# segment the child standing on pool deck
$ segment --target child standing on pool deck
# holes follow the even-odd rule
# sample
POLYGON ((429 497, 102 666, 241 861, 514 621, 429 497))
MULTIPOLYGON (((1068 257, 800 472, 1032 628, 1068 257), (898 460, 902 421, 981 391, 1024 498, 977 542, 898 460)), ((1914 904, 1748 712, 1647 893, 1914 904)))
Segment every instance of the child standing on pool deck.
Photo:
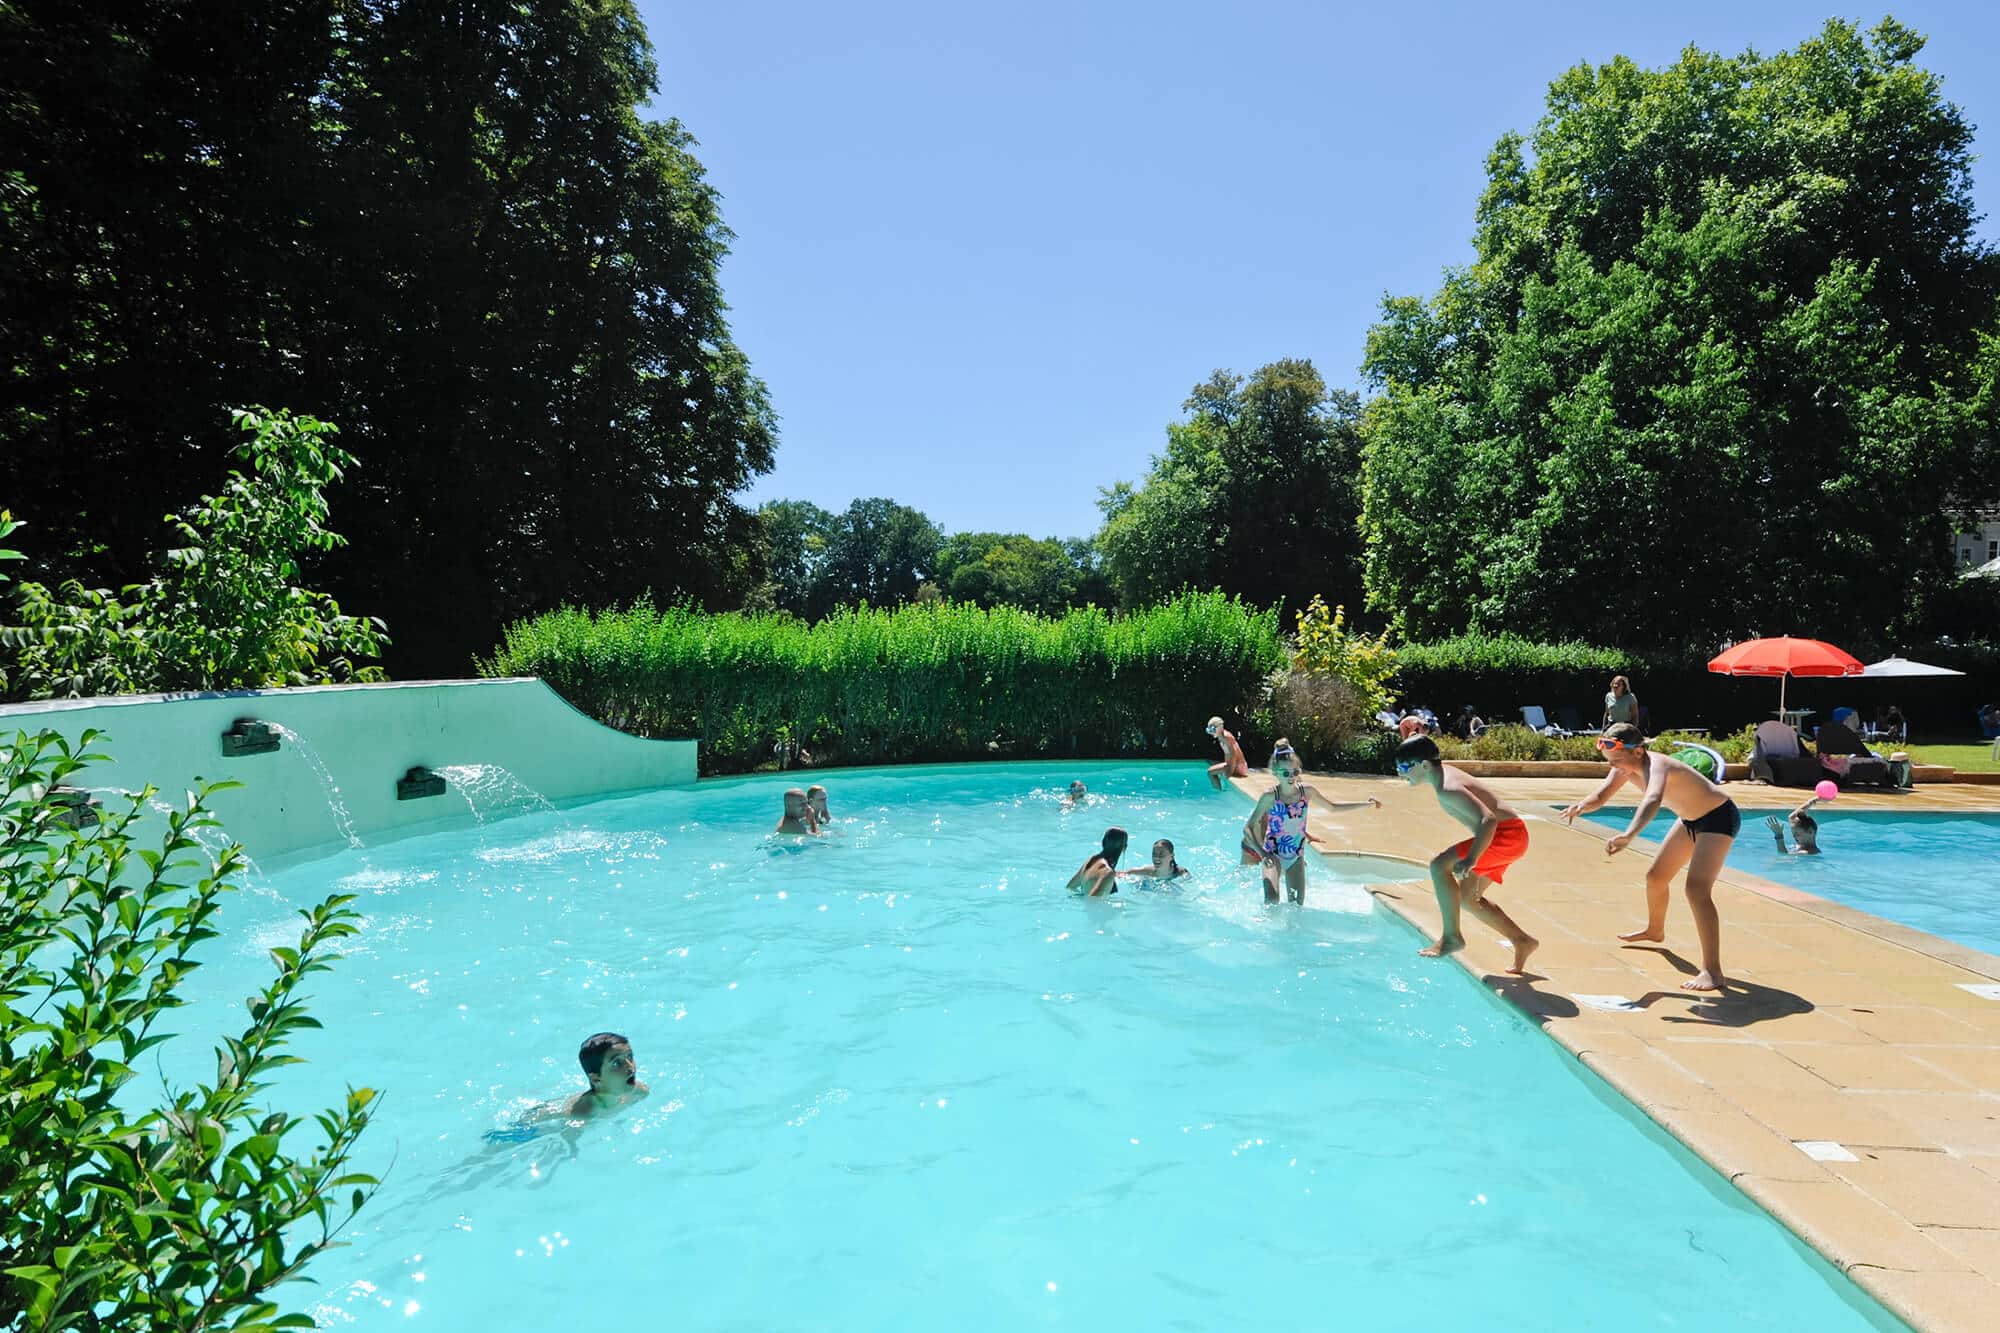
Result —
POLYGON ((1305 885, 1304 853, 1307 845, 1307 815, 1310 801, 1316 800, 1330 812, 1370 807, 1379 808, 1381 803, 1372 796, 1364 801, 1341 803, 1329 801, 1315 789, 1299 782, 1302 764, 1288 741, 1280 737, 1272 754, 1270 769, 1278 783, 1261 796, 1245 826, 1242 837, 1243 863, 1261 865, 1266 902, 1279 902, 1281 880, 1291 901, 1303 905, 1305 885))
POLYGON ((1239 743, 1232 733, 1227 730, 1221 717, 1215 716, 1209 719, 1206 725, 1206 732, 1220 744, 1223 760, 1209 766, 1208 771, 1212 784, 1217 791, 1223 788, 1225 778, 1249 777, 1249 767, 1239 743))
POLYGON ((1566 808, 1561 816, 1572 823, 1576 816, 1599 808, 1628 780, 1643 791, 1629 828, 1605 842, 1607 856, 1621 851, 1636 838, 1663 804, 1680 818, 1663 841, 1646 875, 1647 925, 1617 937, 1625 941, 1663 943, 1672 877, 1686 866, 1685 892, 1695 921, 1702 957, 1701 971, 1681 985, 1689 991, 1721 991, 1726 985, 1719 958, 1719 916, 1713 900, 1713 886, 1741 824, 1740 810, 1722 788, 1686 764, 1665 755, 1649 753, 1644 735, 1636 726, 1621 722, 1610 727, 1596 741, 1611 771, 1593 795, 1566 808))
POLYGON ((1438 853, 1429 864, 1441 918, 1438 941, 1419 951, 1425 957, 1440 957, 1463 948, 1462 912, 1468 912, 1501 933, 1515 950, 1509 973, 1520 974, 1539 943, 1485 896, 1487 888, 1502 881, 1506 870, 1527 851, 1529 830, 1520 816, 1489 788, 1468 775, 1444 765, 1436 741, 1422 734, 1404 740, 1395 751, 1395 769, 1411 786, 1426 785, 1433 790, 1443 811, 1471 831, 1473 836, 1438 853))

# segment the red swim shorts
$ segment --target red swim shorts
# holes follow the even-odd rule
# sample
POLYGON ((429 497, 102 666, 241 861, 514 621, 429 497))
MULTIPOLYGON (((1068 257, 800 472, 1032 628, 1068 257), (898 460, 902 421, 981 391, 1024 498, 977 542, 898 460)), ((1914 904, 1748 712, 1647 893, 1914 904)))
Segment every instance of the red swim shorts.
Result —
MULTIPOLYGON (((1529 840, 1527 827, 1523 819, 1513 818, 1500 823, 1491 842, 1479 860, 1472 868, 1472 873, 1498 883, 1503 881, 1506 869, 1526 852, 1529 840)), ((1470 852, 1473 840, 1468 839, 1453 848, 1461 858, 1470 852)))

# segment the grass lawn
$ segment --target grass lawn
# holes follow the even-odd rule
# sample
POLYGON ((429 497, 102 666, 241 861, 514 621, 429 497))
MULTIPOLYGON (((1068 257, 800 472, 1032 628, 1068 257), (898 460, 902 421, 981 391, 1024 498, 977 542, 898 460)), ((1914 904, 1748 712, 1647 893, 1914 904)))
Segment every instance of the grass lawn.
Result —
MULTIPOLYGON (((1938 765, 1948 765, 1963 772, 2000 772, 2000 762, 1992 758, 1992 741, 1982 741, 1974 743, 1938 744, 1926 742, 1913 743, 1908 748, 1915 762, 1938 765)), ((1883 748, 1877 744, 1876 749, 1880 752, 1883 748)))

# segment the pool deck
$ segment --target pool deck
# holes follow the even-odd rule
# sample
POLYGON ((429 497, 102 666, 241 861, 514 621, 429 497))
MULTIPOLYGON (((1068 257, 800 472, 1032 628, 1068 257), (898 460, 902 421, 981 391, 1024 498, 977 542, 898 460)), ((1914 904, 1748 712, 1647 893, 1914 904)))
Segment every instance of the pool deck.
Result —
MULTIPOLYGON (((1925 1333, 1970 1333, 2000 1328, 2000 1002, 1965 987, 2000 986, 2000 959, 1732 869, 1716 887, 1729 992, 1721 998, 1678 989, 1696 969, 1693 928, 1677 881, 1665 945, 1621 944, 1614 932, 1643 924, 1644 843, 1610 859, 1601 846, 1610 829, 1556 822, 1552 807, 1592 791, 1590 779, 1484 779, 1530 820, 1531 848, 1491 896, 1542 943, 1523 978, 1504 973, 1512 953, 1480 923, 1466 918, 1467 949, 1454 959, 1905 1320, 1925 1333), (1632 1007, 1599 1008, 1610 996, 1632 1007)), ((1437 908, 1422 862, 1464 834, 1427 793, 1390 778, 1313 774, 1309 779, 1335 801, 1377 795, 1383 810, 1312 816, 1313 844, 1324 853, 1356 852, 1413 860, 1413 882, 1371 886, 1382 904, 1434 938, 1437 908)), ((1908 794, 1842 794, 1842 809, 2000 811, 2000 787, 1934 784, 1908 794)), ((1729 792, 1749 814, 1793 808, 1806 793, 1735 782, 1729 792)), ((1271 784, 1262 772, 1237 785, 1254 796, 1271 784)))

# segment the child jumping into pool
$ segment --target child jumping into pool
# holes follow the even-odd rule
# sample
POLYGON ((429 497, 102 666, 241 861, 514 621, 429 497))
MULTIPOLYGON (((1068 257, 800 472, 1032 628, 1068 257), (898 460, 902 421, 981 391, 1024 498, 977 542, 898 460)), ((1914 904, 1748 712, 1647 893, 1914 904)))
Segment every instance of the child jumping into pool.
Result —
POLYGON ((1281 881, 1290 901, 1303 905, 1305 888, 1304 852, 1307 845, 1307 815, 1310 802, 1316 800, 1329 812, 1380 806, 1380 801, 1371 797, 1359 802, 1334 803, 1299 781, 1303 766, 1288 741, 1280 737, 1274 748, 1269 768, 1277 781, 1276 786, 1261 796, 1244 827, 1242 838, 1243 863, 1261 865, 1266 902, 1279 902, 1281 881))
POLYGON ((1100 851, 1090 856, 1070 879, 1065 887, 1074 892, 1080 892, 1085 896, 1100 896, 1116 893, 1117 863, 1128 845, 1129 836, 1123 828, 1114 826, 1106 829, 1102 837, 1100 851))
POLYGON ((1227 730, 1221 717, 1213 716, 1206 723, 1206 733, 1218 741, 1223 756, 1222 761, 1209 766, 1208 771, 1212 784, 1217 791, 1223 789, 1225 778, 1249 777, 1249 767, 1237 738, 1227 730))
POLYGON ((1605 841, 1607 855, 1615 855, 1637 838, 1663 804, 1680 818, 1663 842, 1646 875, 1647 923, 1644 928, 1617 936, 1623 941, 1663 943, 1672 878, 1686 867, 1685 890, 1701 948, 1701 969, 1681 987, 1693 991, 1720 991, 1727 985, 1720 962, 1719 916, 1713 900, 1713 886, 1742 823, 1739 808, 1717 784, 1673 757, 1649 752, 1645 738, 1635 725, 1619 722, 1596 740, 1611 770, 1593 795, 1564 809, 1561 816, 1567 821, 1601 807, 1627 781, 1641 788, 1641 799, 1627 830, 1605 841))
POLYGON ((1468 829, 1472 836, 1436 854, 1429 867, 1441 916, 1439 939, 1419 952, 1425 957, 1441 957, 1464 948, 1462 913, 1467 911, 1502 934, 1515 951, 1510 972, 1519 975, 1539 943, 1485 896, 1488 888, 1501 882, 1507 869, 1527 851, 1528 828, 1519 815, 1485 784, 1443 763, 1436 741, 1425 734, 1404 739, 1395 752, 1395 769, 1412 786, 1429 786, 1443 811, 1468 829))
POLYGON ((1790 813, 1787 819, 1797 845, 1795 849, 1786 846, 1785 825, 1774 815, 1766 816, 1766 826, 1773 834, 1779 855, 1793 855, 1816 856, 1822 854, 1817 845, 1817 822, 1808 811, 1819 801, 1816 796, 1810 798, 1790 813))
POLYGON ((1188 871, 1179 865, 1175 857, 1174 843, 1167 839, 1158 839, 1153 846, 1151 865, 1117 872, 1119 878, 1151 878, 1163 881, 1169 881, 1188 875, 1188 871))

